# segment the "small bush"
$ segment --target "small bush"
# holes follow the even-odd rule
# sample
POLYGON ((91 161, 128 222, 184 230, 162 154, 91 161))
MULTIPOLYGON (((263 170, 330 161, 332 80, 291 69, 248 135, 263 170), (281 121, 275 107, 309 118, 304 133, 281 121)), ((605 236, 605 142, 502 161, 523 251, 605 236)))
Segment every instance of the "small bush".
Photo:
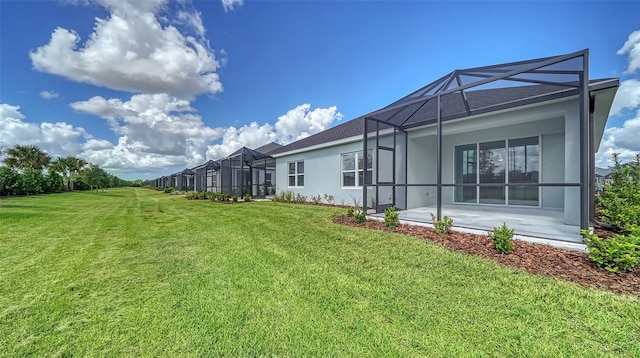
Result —
POLYGON ((611 175, 611 181, 603 186, 603 190, 598 199, 601 209, 601 214, 604 220, 610 224, 615 226, 617 230, 625 234, 629 234, 631 232, 630 228, 635 225, 640 226, 640 154, 637 155, 635 162, 621 164, 617 154, 614 154, 615 167, 611 175))
POLYGON ((176 189, 173 187, 168 187, 170 188, 165 188, 164 191, 164 193, 168 193, 169 194, 173 193, 176 189))
POLYGON ((494 227, 492 231, 488 233, 495 247, 498 252, 503 254, 507 254, 513 251, 514 247, 512 240, 514 233, 514 229, 509 229, 503 221, 503 225, 499 227, 494 227))
POLYGON ((324 194, 324 198, 327 203, 333 205, 334 201, 334 196, 329 194, 324 194))
POLYGON ((321 195, 317 195, 319 196, 311 196, 311 199, 314 205, 319 205, 322 199, 321 195))
POLYGON ((238 195, 234 195, 232 196, 232 200, 235 204, 235 202, 238 202, 238 195))
POLYGON ((631 228, 632 233, 629 235, 614 235, 613 237, 606 239, 601 238, 594 233, 588 230, 581 230, 584 236, 583 240, 587 246, 589 256, 598 266, 602 267, 611 272, 619 272, 621 269, 631 271, 640 263, 640 228, 636 226, 631 228))
POLYGON ((354 197, 352 195, 353 207, 352 206, 354 221, 359 224, 365 222, 366 220, 366 212, 361 205, 361 203, 360 198, 354 197))
POLYGON ((187 192, 185 196, 187 200, 198 200, 200 198, 200 194, 198 192, 192 191, 194 192, 187 192))
POLYGON ((296 203, 302 204, 306 202, 307 201, 307 197, 304 195, 299 194, 301 193, 297 193, 294 200, 295 200, 296 203))
POLYGON ((347 211, 347 217, 354 217, 354 209, 352 208, 348 208, 347 211))
POLYGON ((385 209, 385 223, 386 227, 391 228, 393 228, 392 229, 397 227, 399 223, 399 214, 396 210, 394 206, 392 206, 385 209))
POLYGON ((245 194, 243 198, 244 201, 246 202, 250 202, 251 200, 251 196, 249 194, 245 194))
POLYGON ((442 220, 438 221, 437 220, 435 215, 431 214, 432 221, 434 226, 434 231, 440 236, 446 236, 450 229, 453 225, 454 224, 453 220, 449 217, 448 216, 444 216, 442 220))

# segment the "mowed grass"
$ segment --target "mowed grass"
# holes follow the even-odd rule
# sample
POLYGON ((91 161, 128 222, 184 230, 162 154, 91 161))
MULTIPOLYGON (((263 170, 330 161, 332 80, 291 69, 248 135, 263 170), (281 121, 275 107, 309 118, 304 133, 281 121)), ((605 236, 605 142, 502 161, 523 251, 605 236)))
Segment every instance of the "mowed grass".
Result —
POLYGON ((343 211, 331 208, 258 202, 229 205, 195 201, 140 188, 112 189, 100 194, 82 192, 0 200, 0 356, 303 356, 640 356, 640 301, 636 298, 580 287, 573 284, 508 269, 488 261, 453 252, 415 238, 332 224, 331 217, 343 211))

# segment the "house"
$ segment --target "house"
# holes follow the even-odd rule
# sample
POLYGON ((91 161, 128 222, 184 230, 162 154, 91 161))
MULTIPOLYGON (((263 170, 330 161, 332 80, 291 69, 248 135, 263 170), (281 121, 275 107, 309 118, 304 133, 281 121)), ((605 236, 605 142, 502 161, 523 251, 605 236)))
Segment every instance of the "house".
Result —
POLYGON ((430 222, 432 212, 438 220, 450 215, 457 227, 488 230, 505 222, 519 234, 527 236, 581 242, 580 230, 588 228, 593 220, 595 184, 595 157, 619 83, 617 78, 589 80, 589 50, 569 54, 495 65, 456 70, 380 109, 284 146, 270 144, 268 148, 242 148, 219 162, 220 191, 264 196, 287 190, 304 196, 331 195, 337 204, 360 203, 369 209, 368 214, 378 216, 392 205, 400 211, 400 219, 418 222, 430 222))
POLYGON ((200 192, 211 191, 227 193, 231 195, 240 195, 249 194, 253 197, 264 197, 275 194, 276 190, 275 183, 275 160, 268 154, 283 146, 272 142, 253 150, 244 146, 226 157, 218 160, 210 160, 194 167, 185 169, 180 172, 154 179, 147 182, 148 185, 161 189, 173 187, 181 191, 190 191, 194 190, 200 192))
POLYGON ((549 237, 565 236, 575 241, 580 240, 580 229, 588 228, 593 217, 595 157, 619 82, 617 78, 588 80, 588 49, 571 54, 453 71, 437 80, 378 110, 275 150, 271 154, 276 160, 278 190, 288 190, 308 196, 330 193, 338 203, 360 202, 369 207, 373 216, 391 205, 401 210, 400 218, 430 222, 430 211, 439 219, 447 215, 471 228, 480 226, 485 229, 501 225, 510 214, 517 232, 527 230, 532 236, 549 237))
POLYGON ((595 187, 595 191, 598 192, 602 191, 604 185, 610 181, 611 175, 613 171, 611 168, 600 168, 596 167, 595 170, 595 184, 594 182, 595 187))

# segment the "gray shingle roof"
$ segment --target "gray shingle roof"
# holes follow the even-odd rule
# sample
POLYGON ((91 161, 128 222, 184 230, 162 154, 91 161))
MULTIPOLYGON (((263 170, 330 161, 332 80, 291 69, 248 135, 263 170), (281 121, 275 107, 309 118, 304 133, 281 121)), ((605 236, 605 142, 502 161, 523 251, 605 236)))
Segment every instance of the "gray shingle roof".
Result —
MULTIPOLYGON (((473 110, 472 114, 480 114, 507 108, 511 108, 531 103, 536 103, 558 98, 569 97, 577 94, 577 90, 564 87, 544 84, 545 85, 532 85, 503 88, 465 91, 469 105, 473 110)), ((362 135, 364 126, 363 121, 367 114, 284 146, 272 151, 271 156, 352 137, 362 135)), ((398 125, 405 120, 410 119, 402 125, 408 128, 414 126, 435 123, 437 112, 437 101, 431 100, 425 104, 419 103, 411 104, 404 108, 386 113, 373 112, 371 113, 380 113, 374 118, 398 125)), ((466 108, 459 93, 450 93, 442 97, 443 121, 462 117, 467 115, 466 108)), ((608 82, 617 83, 617 79, 590 80, 590 89, 598 89, 608 82)), ((389 108, 397 104, 400 100, 384 108, 389 108)))
POLYGON ((274 142, 269 143, 255 149, 255 151, 265 154, 269 155, 271 152, 276 150, 282 147, 282 145, 274 142))

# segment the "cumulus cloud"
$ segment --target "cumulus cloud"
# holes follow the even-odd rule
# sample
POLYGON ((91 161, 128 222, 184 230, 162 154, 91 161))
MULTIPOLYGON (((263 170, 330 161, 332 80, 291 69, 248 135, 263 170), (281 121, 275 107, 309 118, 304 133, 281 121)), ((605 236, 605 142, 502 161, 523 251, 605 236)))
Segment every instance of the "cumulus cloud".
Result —
POLYGON ((75 155, 80 152, 81 145, 78 141, 92 137, 81 127, 76 127, 64 122, 48 123, 50 122, 35 123, 24 121, 25 117, 20 111, 20 107, 2 103, 0 106, 0 147, 5 146, 9 147, 18 144, 26 145, 27 144, 36 145, 40 147, 53 157, 75 155))
POLYGON ((221 143, 208 146, 207 152, 207 156, 212 159, 218 159, 230 154, 243 146, 251 148, 255 148, 274 141, 284 145, 288 144, 293 141, 299 140, 328 128, 333 123, 342 119, 342 114, 338 112, 335 106, 327 108, 318 108, 311 110, 311 104, 302 104, 290 110, 285 114, 279 117, 275 125, 265 124, 261 126, 254 122, 247 126, 243 126, 239 128, 231 127, 223 129, 223 137, 221 143))
POLYGON ((628 67, 625 73, 635 73, 640 67, 640 30, 636 30, 629 35, 627 40, 621 48, 617 52, 618 56, 619 55, 629 54, 629 62, 628 67))
POLYGON ((41 92, 40 93, 40 97, 44 98, 45 99, 51 99, 59 97, 59 93, 51 91, 43 91, 41 92))
POLYGON ((232 11, 236 9, 236 7, 239 8, 243 6, 244 0, 221 0, 222 5, 226 13, 227 12, 232 11))
MULTIPOLYGON (((615 116, 626 116, 631 113, 631 118, 625 120, 621 127, 612 127, 605 129, 602 141, 598 152, 596 155, 596 165, 600 167, 608 167, 614 164, 612 155, 618 152, 621 162, 627 162, 635 159, 636 154, 640 153, 640 142, 637 137, 640 132, 640 80, 632 78, 622 81, 611 108, 610 115, 615 116)), ((625 73, 633 73, 640 68, 640 29, 630 34, 623 47, 616 53, 620 55, 629 54, 629 66, 625 73)))
POLYGON ((181 33, 175 26, 161 24, 159 15, 166 3, 165 1, 142 1, 102 0, 96 2, 110 12, 109 18, 96 18, 94 29, 87 40, 81 44, 81 38, 75 31, 59 27, 54 30, 48 43, 31 52, 30 56, 33 66, 40 71, 61 76, 71 80, 124 91, 150 93, 168 93, 177 97, 190 99, 201 93, 215 94, 224 90, 217 71, 220 65, 208 43, 202 36, 205 32, 200 13, 195 10, 186 8, 175 15, 169 15, 169 23, 189 24, 196 36, 181 33))
POLYGON ((277 136, 272 125, 267 123, 261 126, 254 122, 249 125, 246 125, 239 128, 229 127, 222 130, 222 141, 218 144, 208 146, 207 151, 207 157, 211 159, 219 159, 227 156, 243 146, 254 149, 268 143, 276 140, 277 136))
POLYGON ((624 110, 631 109, 635 108, 640 106, 640 80, 636 79, 630 79, 621 82, 620 86, 616 94, 610 113, 610 115, 618 115, 622 114, 624 110))
POLYGON ((280 116, 275 126, 277 131, 278 139, 281 144, 286 144, 306 137, 319 132, 329 127, 334 121, 338 121, 342 119, 342 114, 338 112, 336 106, 325 108, 318 108, 311 110, 310 104, 302 104, 290 110, 284 115, 280 116))
POLYGON ((90 162, 95 163, 117 175, 128 174, 132 177, 147 170, 162 175, 178 168, 192 167, 209 159, 221 159, 243 146, 256 148, 273 141, 285 144, 323 130, 343 117, 334 107, 311 109, 309 103, 297 106, 278 118, 276 124, 255 122, 241 127, 208 127, 187 101, 165 94, 142 94, 133 96, 127 101, 115 98, 107 99, 99 96, 70 104, 77 111, 103 118, 118 136, 118 141, 114 144, 107 140, 96 138, 83 129, 64 122, 53 123, 45 122, 38 124, 26 121, 18 106, 0 103, 0 146, 11 146, 17 144, 36 144, 54 157, 71 155, 80 157, 90 162))
POLYGON ((625 121, 622 127, 614 127, 606 129, 604 133, 600 148, 596 156, 596 166, 606 168, 614 165, 612 153, 619 153, 620 162, 628 162, 635 159, 636 154, 640 153, 640 141, 637 139, 640 132, 640 110, 638 110, 634 118, 625 121))

